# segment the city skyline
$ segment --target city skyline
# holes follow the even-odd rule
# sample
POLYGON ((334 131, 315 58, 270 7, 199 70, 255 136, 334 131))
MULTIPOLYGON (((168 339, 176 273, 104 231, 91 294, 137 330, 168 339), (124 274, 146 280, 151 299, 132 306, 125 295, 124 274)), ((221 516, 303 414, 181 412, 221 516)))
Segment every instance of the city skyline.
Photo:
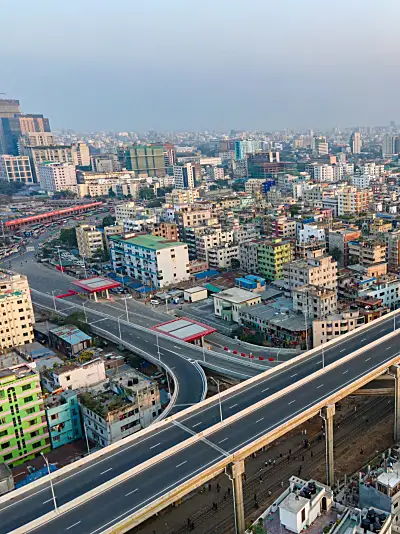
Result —
POLYGON ((340 125, 385 124, 398 119, 392 108, 397 99, 395 93, 399 75, 393 68, 398 41, 395 24, 400 13, 400 7, 391 1, 355 0, 350 4, 340 0, 324 11, 315 0, 307 0, 299 4, 289 0, 276 5, 269 1, 252 0, 244 7, 240 2, 221 0, 216 6, 207 0, 199 7, 193 2, 174 1, 166 5, 159 1, 141 5, 123 0, 113 4, 99 5, 92 0, 53 5, 43 0, 32 4, 24 0, 2 6, 3 17, 11 20, 17 9, 19 39, 15 41, 13 24, 2 29, 4 48, 3 67, 8 76, 0 88, 10 98, 20 98, 24 110, 44 110, 56 129, 71 128, 82 131, 149 131, 225 130, 231 128, 248 130, 325 129, 340 125))

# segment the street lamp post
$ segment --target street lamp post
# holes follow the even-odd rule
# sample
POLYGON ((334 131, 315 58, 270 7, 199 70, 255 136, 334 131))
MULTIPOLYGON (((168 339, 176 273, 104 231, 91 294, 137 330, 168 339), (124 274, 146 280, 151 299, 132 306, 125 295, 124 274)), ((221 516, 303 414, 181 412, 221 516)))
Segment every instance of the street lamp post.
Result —
POLYGON ((219 381, 210 376, 210 379, 213 380, 216 385, 217 385, 219 402, 220 420, 221 424, 223 421, 223 417, 221 400, 220 383, 219 381))
POLYGON ((85 317, 85 322, 88 323, 87 315, 85 305, 87 303, 83 302, 82 301, 84 315, 85 317))
POLYGON ((57 311, 56 305, 56 301, 55 296, 54 294, 56 290, 52 290, 53 302, 54 306, 54 310, 57 311))
POLYGON ((324 349, 324 345, 323 343, 321 348, 322 352, 322 368, 326 367, 325 366, 325 356, 324 349))
POLYGON ((87 279, 86 261, 85 262, 86 258, 86 255, 84 254, 82 254, 83 264, 84 269, 85 279, 87 279))
POLYGON ((54 506, 55 511, 58 512, 58 511, 55 494, 53 484, 51 475, 50 466, 47 458, 42 451, 41 453, 40 453, 44 460, 46 464, 48 471, 49 478, 52 495, 54 506))

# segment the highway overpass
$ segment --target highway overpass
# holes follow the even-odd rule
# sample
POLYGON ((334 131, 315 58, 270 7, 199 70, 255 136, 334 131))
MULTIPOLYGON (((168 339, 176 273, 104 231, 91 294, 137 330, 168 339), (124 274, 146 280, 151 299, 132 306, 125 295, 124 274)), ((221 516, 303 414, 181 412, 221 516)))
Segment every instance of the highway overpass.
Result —
MULTIPOLYGON (((317 413, 326 418, 326 423, 329 481, 333 478, 333 462, 332 419, 335 403, 399 362, 399 333, 393 331, 398 322, 397 314, 393 313, 327 344, 323 353, 319 348, 254 377, 221 394, 223 420, 221 424, 218 398, 209 399, 170 417, 127 439, 55 473, 55 492, 60 513, 52 512, 52 499, 47 480, 0 498, 0 523, 4 532, 75 532, 80 533, 125 532, 210 479, 225 469, 230 469, 235 492, 237 532, 243 532, 244 519, 241 497, 241 474, 244 458, 279 437, 317 413)), ((396 402, 396 431, 397 435, 398 406, 396 402)), ((396 393, 400 386, 396 378, 396 393)), ((392 367, 397 377, 397 367, 392 367)))

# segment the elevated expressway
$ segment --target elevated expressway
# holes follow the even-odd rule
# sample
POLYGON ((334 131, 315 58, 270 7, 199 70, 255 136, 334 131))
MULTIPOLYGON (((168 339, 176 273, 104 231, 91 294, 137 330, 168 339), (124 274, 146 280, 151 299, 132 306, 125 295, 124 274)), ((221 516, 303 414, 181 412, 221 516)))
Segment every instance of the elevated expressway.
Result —
MULTIPOLYGON (((43 479, 26 488, 0 498, 0 523, 2 532, 36 532, 41 534, 59 532, 94 534, 102 532, 125 532, 183 496, 224 470, 232 477, 235 508, 236 531, 240 534, 244 533, 244 516, 242 495, 242 474, 246 457, 318 413, 325 419, 327 442, 327 466, 328 484, 333 482, 333 416, 335 403, 388 370, 395 375, 396 400, 400 385, 398 368, 400 332, 393 329, 400 323, 397 312, 393 313, 325 345, 325 351, 318 348, 256 376, 224 392, 220 398, 223 419, 221 423, 219 400, 214 397, 174 415, 123 441, 93 454, 78 462, 60 470, 53 475, 58 511, 54 512, 48 480, 43 479)), ((399 437, 399 409, 396 401, 395 436, 399 437)))

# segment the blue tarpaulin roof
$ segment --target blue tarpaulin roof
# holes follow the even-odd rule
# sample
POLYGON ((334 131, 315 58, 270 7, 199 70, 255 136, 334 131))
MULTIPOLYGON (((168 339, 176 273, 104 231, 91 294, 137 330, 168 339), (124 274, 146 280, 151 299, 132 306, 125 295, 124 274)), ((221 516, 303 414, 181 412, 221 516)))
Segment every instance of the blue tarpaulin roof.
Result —
POLYGON ((219 275, 219 272, 215 270, 208 270, 199 273, 195 273, 194 275, 196 279, 201 279, 210 278, 219 275))

